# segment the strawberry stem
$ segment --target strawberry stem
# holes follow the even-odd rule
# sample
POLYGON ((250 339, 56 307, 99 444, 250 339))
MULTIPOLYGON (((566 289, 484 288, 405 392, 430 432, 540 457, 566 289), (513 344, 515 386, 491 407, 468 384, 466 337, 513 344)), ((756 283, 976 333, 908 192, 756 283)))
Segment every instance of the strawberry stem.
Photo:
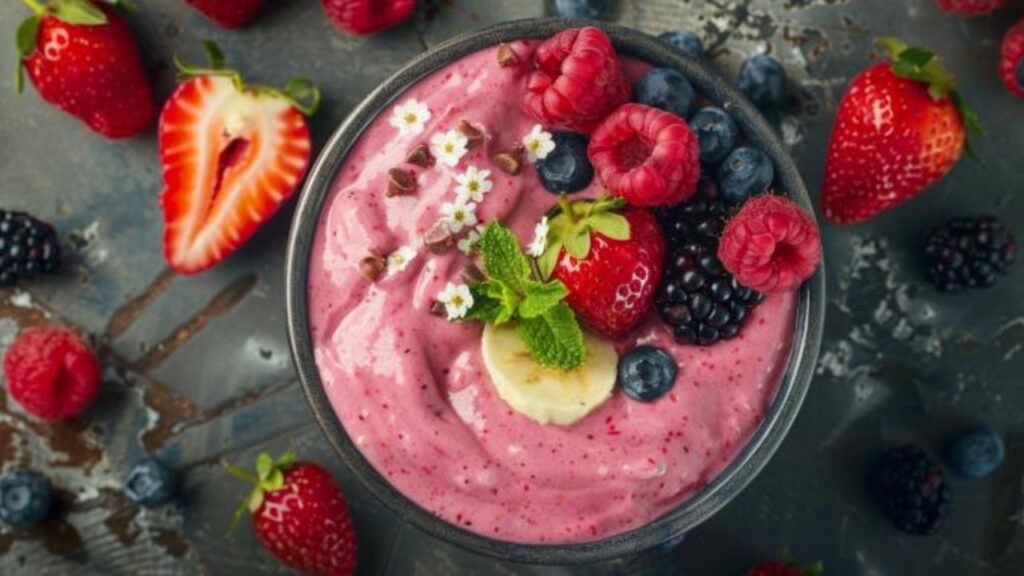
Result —
POLYGON ((248 471, 226 460, 222 460, 222 465, 226 472, 245 482, 255 485, 259 485, 259 479, 254 475, 248 471))
POLYGON ((47 12, 47 8, 36 0, 22 0, 22 3, 26 5, 32 12, 38 16, 44 16, 47 12))
POLYGON ((570 223, 575 224, 576 222, 576 216, 574 212, 573 208, 566 194, 559 194, 558 204, 562 211, 566 216, 570 223))

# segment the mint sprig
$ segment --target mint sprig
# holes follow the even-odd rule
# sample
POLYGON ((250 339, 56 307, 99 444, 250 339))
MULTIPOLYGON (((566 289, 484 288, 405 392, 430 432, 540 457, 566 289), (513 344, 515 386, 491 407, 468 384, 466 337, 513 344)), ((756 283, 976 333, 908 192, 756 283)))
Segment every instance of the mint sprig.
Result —
POLYGON ((514 321, 516 330, 532 357, 543 366, 569 371, 581 365, 586 357, 582 331, 573 312, 563 301, 569 292, 559 280, 543 281, 535 276, 530 261, 523 253, 516 235, 498 223, 493 222, 484 229, 478 244, 486 274, 484 279, 468 284, 475 303, 466 315, 466 319, 499 325, 514 321))

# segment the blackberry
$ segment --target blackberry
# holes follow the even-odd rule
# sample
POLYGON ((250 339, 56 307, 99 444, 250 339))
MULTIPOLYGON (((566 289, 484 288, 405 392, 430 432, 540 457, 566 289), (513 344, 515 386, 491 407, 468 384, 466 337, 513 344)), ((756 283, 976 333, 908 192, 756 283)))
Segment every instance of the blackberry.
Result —
POLYGON ((672 326, 676 340, 681 343, 708 346, 734 337, 739 333, 750 313, 763 299, 763 294, 740 285, 722 265, 717 256, 719 239, 730 213, 730 205, 718 197, 711 182, 703 182, 699 194, 684 204, 662 211, 660 215, 669 249, 662 282, 656 300, 656 305, 664 321, 672 326))
POLYGON ((934 228, 929 235, 925 249, 928 280, 942 292, 954 292, 969 288, 982 288, 992 286, 1001 275, 1005 274, 1015 259, 1016 246, 1012 235, 995 217, 987 216, 978 218, 957 218, 934 228))
POLYGON ((30 279, 41 273, 53 273, 59 268, 61 259, 60 245, 54 228, 49 224, 39 220, 24 212, 0 210, 0 286, 13 286, 23 279, 30 279))
POLYGON ((924 535, 933 531, 949 506, 950 500, 950 491, 940 466, 918 446, 907 445, 886 451, 870 468, 867 481, 869 490, 876 503, 887 518, 898 528, 910 534, 924 535))

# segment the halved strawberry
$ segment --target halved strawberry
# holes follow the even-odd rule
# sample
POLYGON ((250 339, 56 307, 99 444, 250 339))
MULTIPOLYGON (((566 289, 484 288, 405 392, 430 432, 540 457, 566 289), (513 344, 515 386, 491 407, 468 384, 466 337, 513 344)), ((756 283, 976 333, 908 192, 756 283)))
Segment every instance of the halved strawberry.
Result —
POLYGON ((210 46, 211 68, 197 69, 178 64, 184 76, 192 78, 178 88, 166 104, 160 116, 159 143, 164 183, 161 200, 165 221, 165 257, 172 268, 186 274, 199 272, 217 263, 245 243, 297 188, 308 166, 311 147, 309 131, 303 113, 312 113, 319 99, 319 93, 307 81, 293 81, 285 91, 243 84, 239 73, 221 68, 223 60, 215 47, 210 46), (309 98, 312 104, 307 108, 298 102, 302 98, 309 98))

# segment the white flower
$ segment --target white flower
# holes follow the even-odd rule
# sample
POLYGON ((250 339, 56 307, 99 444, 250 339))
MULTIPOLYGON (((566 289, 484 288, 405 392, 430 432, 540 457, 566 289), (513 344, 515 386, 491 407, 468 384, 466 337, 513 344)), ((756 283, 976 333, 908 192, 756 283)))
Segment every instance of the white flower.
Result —
POLYGON ((477 222, 476 212, 477 204, 471 202, 467 203, 462 201, 457 200, 453 203, 443 203, 441 207, 441 213, 445 218, 450 230, 454 233, 457 233, 465 227, 473 227, 477 222))
POLYGON ((399 136, 413 135, 417 135, 423 132, 426 123, 431 117, 431 113, 426 104, 420 102, 415 99, 410 99, 394 108, 393 115, 390 120, 390 124, 399 130, 399 136))
POLYGON ((467 285, 463 284, 456 285, 450 282, 444 288, 437 296, 437 301, 444 304, 448 320, 454 320, 463 318, 474 303, 473 297, 467 285))
POLYGON ((548 218, 545 216, 536 224, 534 237, 526 251, 528 255, 538 258, 542 256, 547 246, 547 238, 549 230, 548 218))
POLYGON ((430 150, 435 157, 440 163, 449 167, 455 167, 461 159, 467 152, 468 138, 460 132, 456 130, 450 130, 446 132, 434 134, 431 138, 430 143, 430 150))
POLYGON ((479 203, 483 201, 484 195, 493 188, 493 184, 489 179, 491 172, 490 170, 480 170, 475 166, 469 166, 465 172, 456 176, 457 185, 456 190, 458 201, 466 202, 471 201, 479 203))
POLYGON ((416 250, 409 246, 403 246, 388 255, 387 260, 387 274, 391 275, 405 270, 409 264, 417 255, 416 250))
POLYGON ((551 133, 544 131, 541 125, 537 124, 532 127, 532 131, 524 137, 522 142, 525 147, 530 162, 534 162, 539 159, 543 159, 547 157, 549 153, 555 149, 555 144, 551 133))
POLYGON ((482 226, 478 226, 468 232, 468 234, 457 242, 457 246, 459 250, 468 255, 475 249, 482 233, 482 226))

